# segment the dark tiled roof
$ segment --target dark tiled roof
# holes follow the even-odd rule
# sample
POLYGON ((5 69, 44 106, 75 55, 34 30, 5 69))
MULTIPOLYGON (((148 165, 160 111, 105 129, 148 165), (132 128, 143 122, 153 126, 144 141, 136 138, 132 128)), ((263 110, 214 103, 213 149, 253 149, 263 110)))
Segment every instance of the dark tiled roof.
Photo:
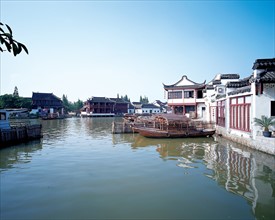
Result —
POLYGON ((250 85, 249 80, 251 77, 251 76, 248 77, 241 80, 237 81, 228 82, 226 85, 227 88, 237 88, 244 87, 250 85))
POLYGON ((221 84, 221 81, 219 80, 214 80, 213 83, 213 85, 216 85, 221 84))
POLYGON ((117 103, 128 103, 128 102, 120 98, 110 98, 110 100, 115 101, 117 103))
POLYGON ((164 103, 159 100, 154 101, 160 106, 162 107, 166 105, 167 103, 168 102, 164 102, 164 103))
POLYGON ((142 108, 158 108, 159 110, 159 107, 153 104, 142 104, 142 108))
POLYGON ((179 86, 165 86, 164 89, 201 89, 205 88, 206 85, 204 84, 197 84, 193 85, 179 86))
POLYGON ((239 79, 240 77, 240 75, 238 74, 221 74, 221 79, 239 79))
POLYGON ((184 76, 181 76, 183 77, 177 82, 173 84, 169 85, 167 85, 163 84, 164 88, 164 89, 177 88, 181 88, 186 86, 177 86, 177 84, 183 80, 184 77, 185 78, 189 81, 195 84, 192 86, 199 85, 205 85, 205 81, 202 83, 197 83, 189 79, 188 78, 185 74, 184 76))
POLYGON ((275 82, 275 71, 266 71, 260 74, 260 81, 263 82, 275 82))
POLYGON ((135 108, 130 102, 128 109, 135 109, 135 108))
POLYGON ((275 58, 270 58, 272 59, 257 59, 254 63, 252 68, 253 70, 258 69, 271 69, 275 70, 275 58))
POLYGON ((226 94, 219 94, 216 96, 216 100, 217 99, 225 98, 226 96, 226 94))
POLYGON ((251 86, 250 85, 248 86, 242 87, 228 93, 229 97, 231 95, 234 95, 247 92, 251 92, 251 86))
POLYGON ((115 101, 108 99, 110 98, 102 97, 93 97, 87 101, 91 102, 89 103, 115 103, 115 101))
POLYGON ((33 92, 32 96, 32 100, 57 100, 61 101, 61 99, 56 96, 52 93, 37 93, 33 92))
POLYGON ((206 85, 205 89, 206 88, 208 90, 213 90, 214 88, 214 86, 212 85, 206 85))

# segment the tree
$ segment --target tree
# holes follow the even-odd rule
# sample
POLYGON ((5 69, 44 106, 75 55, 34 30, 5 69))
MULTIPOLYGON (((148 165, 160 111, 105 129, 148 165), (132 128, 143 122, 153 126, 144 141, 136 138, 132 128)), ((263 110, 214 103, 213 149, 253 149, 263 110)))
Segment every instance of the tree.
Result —
POLYGON ((78 99, 78 100, 76 103, 75 101, 73 105, 74 109, 72 110, 76 111, 79 111, 83 106, 83 101, 82 101, 78 99))
POLYGON ((1 96, 0 97, 0 108, 24 108, 31 109, 31 105, 32 101, 31 98, 27 98, 16 96, 10 94, 6 94, 1 96))
POLYGON ((145 97, 140 96, 140 103, 144 104, 148 104, 149 102, 149 101, 148 97, 144 96, 145 97))
POLYGON ((65 108, 66 111, 70 111, 70 104, 66 95, 63 94, 62 98, 63 104, 65 108))
POLYGON ((28 50, 26 46, 23 44, 19 42, 14 39, 13 40, 13 36, 12 29, 6 24, 5 23, 6 29, 7 27, 8 32, 1 28, 4 26, 4 24, 0 22, 0 44, 1 42, 0 51, 2 52, 6 51, 6 50, 11 53, 13 52, 14 57, 22 52, 22 48, 28 55, 28 50))
POLYGON ((67 112, 75 111, 75 112, 80 110, 83 106, 83 101, 82 101, 78 99, 78 101, 76 102, 70 102, 67 97, 68 96, 63 94, 62 99, 64 107, 67 112))
POLYGON ((13 94, 13 96, 19 97, 19 94, 17 86, 15 86, 13 94))

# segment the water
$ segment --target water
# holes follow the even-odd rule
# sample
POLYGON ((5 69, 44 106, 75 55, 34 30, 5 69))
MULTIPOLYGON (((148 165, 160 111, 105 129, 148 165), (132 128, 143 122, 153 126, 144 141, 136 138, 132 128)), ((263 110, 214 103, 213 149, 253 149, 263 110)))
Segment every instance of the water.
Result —
POLYGON ((275 219, 275 157, 246 148, 224 140, 217 142, 211 138, 189 139, 148 139, 135 134, 111 134, 111 123, 115 118, 73 118, 62 120, 42 121, 44 138, 39 141, 35 141, 0 150, 1 206, 0 219, 107 219, 275 219))

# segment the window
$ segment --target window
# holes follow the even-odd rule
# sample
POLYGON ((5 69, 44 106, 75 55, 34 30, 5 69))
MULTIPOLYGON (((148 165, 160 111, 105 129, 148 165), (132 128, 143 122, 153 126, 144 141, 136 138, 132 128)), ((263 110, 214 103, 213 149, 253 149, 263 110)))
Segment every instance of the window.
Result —
POLYGON ((185 113, 188 113, 192 111, 193 113, 195 110, 195 106, 185 106, 185 113))
POLYGON ((184 98, 194 98, 194 91, 184 91, 184 98))
POLYGON ((217 106, 216 113, 217 111, 216 117, 217 117, 216 119, 217 125, 224 127, 225 127, 225 101, 219 101, 217 102, 217 106))
POLYGON ((0 113, 0 120, 6 120, 6 114, 4 113, 0 113))
POLYGON ((203 98, 203 91, 202 90, 198 90, 197 93, 197 98, 203 98))
POLYGON ((182 97, 182 91, 175 91, 171 92, 168 92, 168 99, 181 99, 182 97))
POLYGON ((232 98, 230 100, 230 128, 240 130, 246 131, 250 131, 250 107, 251 109, 250 97, 248 96, 242 96, 244 97, 232 98))
POLYGON ((271 101, 271 116, 275 116, 275 101, 271 101))

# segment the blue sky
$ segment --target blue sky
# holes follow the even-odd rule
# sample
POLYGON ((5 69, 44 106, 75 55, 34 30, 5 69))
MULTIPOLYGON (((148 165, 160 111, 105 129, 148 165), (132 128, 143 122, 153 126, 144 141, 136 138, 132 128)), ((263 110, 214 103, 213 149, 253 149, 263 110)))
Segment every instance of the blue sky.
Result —
POLYGON ((252 73, 252 66, 255 59, 275 57, 275 38, 274 34, 275 18, 275 1, 86 1, 28 1, 0 0, 1 12, 1 22, 9 25, 13 30, 14 38, 28 46, 29 56, 23 53, 15 57, 7 52, 1 53, 1 94, 12 94, 16 85, 20 96, 31 97, 32 92, 52 92, 61 98, 64 93, 70 101, 85 100, 92 96, 114 97, 127 94, 131 101, 139 101, 139 96, 147 96, 151 102, 157 99, 164 101, 164 92, 162 83, 167 84, 172 84, 176 82, 184 75, 196 82, 210 81, 217 73, 238 73, 244 78, 252 73))

